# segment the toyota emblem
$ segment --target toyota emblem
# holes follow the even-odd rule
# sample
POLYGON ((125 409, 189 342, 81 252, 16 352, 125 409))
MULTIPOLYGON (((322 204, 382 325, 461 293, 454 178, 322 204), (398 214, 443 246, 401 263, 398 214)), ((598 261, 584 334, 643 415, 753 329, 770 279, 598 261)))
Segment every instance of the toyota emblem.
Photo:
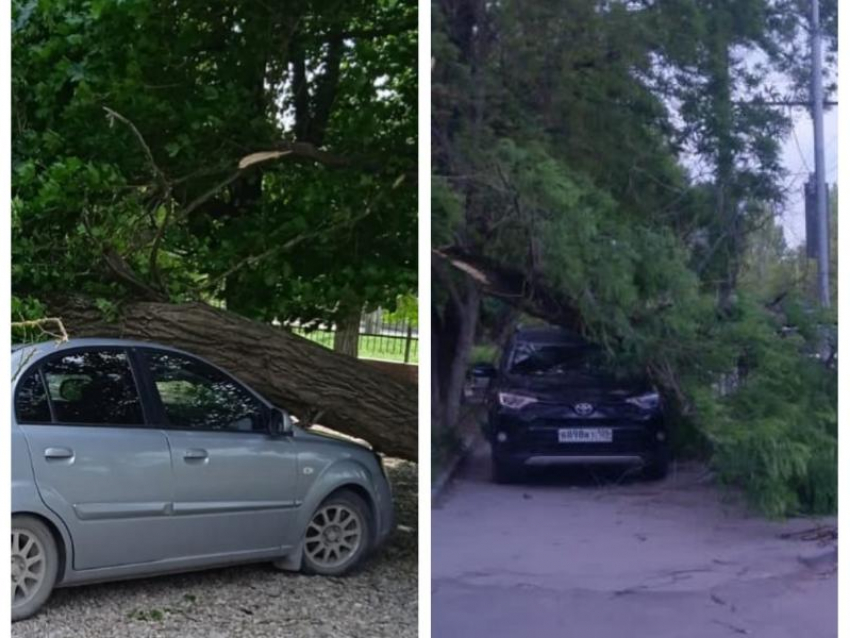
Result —
POLYGON ((594 408, 592 404, 582 402, 584 403, 579 403, 574 406, 575 412, 580 416, 588 416, 594 412, 594 408))

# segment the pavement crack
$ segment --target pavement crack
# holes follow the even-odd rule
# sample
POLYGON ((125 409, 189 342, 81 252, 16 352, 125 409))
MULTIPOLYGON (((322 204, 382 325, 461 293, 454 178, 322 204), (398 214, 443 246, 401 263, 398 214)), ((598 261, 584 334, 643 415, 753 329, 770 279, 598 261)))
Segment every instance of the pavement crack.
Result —
POLYGON ((750 630, 730 623, 718 620, 713 620, 712 622, 728 629, 732 632, 739 635, 748 635, 751 633, 750 630))

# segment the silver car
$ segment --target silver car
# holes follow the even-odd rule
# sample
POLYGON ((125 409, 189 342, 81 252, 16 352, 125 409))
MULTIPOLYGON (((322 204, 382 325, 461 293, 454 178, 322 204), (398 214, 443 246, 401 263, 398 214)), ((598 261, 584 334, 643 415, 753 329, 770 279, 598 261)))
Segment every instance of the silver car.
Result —
POLYGON ((364 446, 306 431, 294 425, 289 416, 224 371, 193 355, 156 344, 116 340, 84 339, 15 348, 12 358, 12 618, 17 621, 33 614, 45 603, 54 587, 183 571, 246 562, 271 561, 281 569, 328 575, 347 573, 388 537, 394 524, 390 487, 379 456, 364 446))

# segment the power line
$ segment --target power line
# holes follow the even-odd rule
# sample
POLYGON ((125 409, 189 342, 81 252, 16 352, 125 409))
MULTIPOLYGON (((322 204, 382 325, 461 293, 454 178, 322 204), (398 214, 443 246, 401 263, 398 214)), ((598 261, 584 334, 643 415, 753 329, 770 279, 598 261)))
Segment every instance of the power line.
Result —
POLYGON ((792 131, 794 142, 800 158, 806 170, 807 174, 811 172, 800 145, 798 137, 796 133, 796 127, 792 127, 792 131))

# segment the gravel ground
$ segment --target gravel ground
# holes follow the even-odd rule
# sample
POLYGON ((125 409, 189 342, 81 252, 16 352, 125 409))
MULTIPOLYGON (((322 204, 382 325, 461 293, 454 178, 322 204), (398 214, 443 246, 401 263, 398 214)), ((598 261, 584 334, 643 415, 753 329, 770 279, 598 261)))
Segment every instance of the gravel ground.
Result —
POLYGON ((395 532, 387 545, 369 559, 357 574, 341 578, 312 577, 277 571, 265 564, 215 570, 179 575, 56 590, 48 603, 36 617, 12 625, 12 637, 73 638, 173 636, 183 638, 210 638, 287 636, 292 638, 330 636, 342 638, 414 637, 417 633, 417 465, 389 459, 387 465, 395 493, 397 522, 404 528, 395 532))

